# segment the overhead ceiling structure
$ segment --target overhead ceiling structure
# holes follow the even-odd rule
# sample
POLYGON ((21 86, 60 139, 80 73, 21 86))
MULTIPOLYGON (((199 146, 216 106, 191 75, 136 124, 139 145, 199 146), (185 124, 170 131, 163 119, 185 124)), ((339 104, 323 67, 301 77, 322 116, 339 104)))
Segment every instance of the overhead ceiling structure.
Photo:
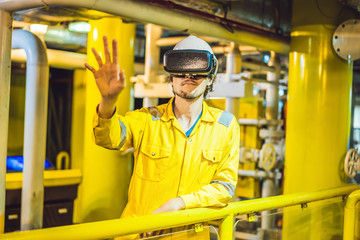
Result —
MULTIPOLYGON (((87 6, 92 6, 92 9, 97 9, 102 11, 89 10, 87 7, 78 8, 73 5, 64 3, 65 8, 55 1, 42 1, 44 6, 38 6, 29 10, 17 11, 14 14, 14 20, 21 22, 46 24, 52 26, 66 25, 70 22, 77 21, 85 21, 107 17, 120 17, 127 21, 131 21, 141 23, 152 23, 172 29, 180 31, 193 33, 199 31, 199 27, 187 26, 192 24, 196 21, 205 21, 205 23, 213 23, 216 31, 228 32, 228 37, 238 39, 242 37, 246 41, 251 42, 250 37, 259 36, 268 40, 266 41, 256 40, 260 45, 269 41, 269 46, 273 47, 280 52, 287 53, 289 49, 289 39, 291 14, 291 1, 283 0, 258 0, 220 1, 198 0, 175 0, 171 1, 163 0, 155 1, 151 0, 117 1, 109 1, 109 4, 114 5, 114 10, 106 11, 110 6, 104 7, 104 11, 97 7, 101 4, 97 1, 88 0, 87 6), (179 23, 169 23, 162 20, 164 16, 170 16, 171 22, 180 22, 175 19, 184 18, 184 27, 182 30, 179 23), (156 12, 157 14, 148 14, 153 18, 139 16, 134 11, 134 7, 141 11, 156 12), (116 7, 120 8, 122 5, 124 14, 117 14, 116 7), (242 34, 238 37, 237 35, 240 30, 242 34)), ((3 4, 6 8, 6 1, 0 1, 0 9, 3 4)))
POLYGON ((206 18, 221 24, 230 31, 234 28, 238 27, 265 33, 274 33, 279 36, 289 37, 291 28, 291 1, 287 0, 238 0, 234 1, 216 0, 160 0, 156 1, 152 0, 142 0, 145 2, 173 9, 176 11, 183 11, 206 18))
MULTIPOLYGON (((64 7, 60 1, 50 0, 43 0, 43 4, 31 9, 14 12, 14 20, 18 23, 39 23, 46 24, 53 28, 59 29, 63 28, 65 32, 63 36, 62 42, 58 42, 59 38, 51 34, 50 30, 45 39, 49 44, 58 50, 65 46, 65 50, 78 51, 86 48, 86 34, 72 33, 68 33, 67 26, 70 22, 81 21, 86 21, 108 17, 121 18, 125 21, 129 22, 144 23, 148 22, 157 24, 169 29, 178 31, 182 34, 192 33, 198 31, 198 27, 187 28, 188 23, 197 20, 203 20, 206 22, 211 22, 225 33, 228 32, 228 41, 241 38, 239 42, 245 41, 244 46, 249 46, 253 42, 255 43, 254 47, 260 50, 274 50, 287 55, 289 49, 291 25, 292 0, 286 0, 167 0, 135 0, 131 1, 119 0, 105 1, 114 6, 111 8, 107 7, 95 0, 83 0, 76 4, 68 4, 72 1, 64 1, 64 7), (152 14, 149 12, 156 13, 162 8, 167 14, 175 19, 179 19, 184 15, 184 29, 177 24, 161 21, 164 17, 163 11, 158 14, 152 14), (135 7, 142 11, 148 11, 150 16, 140 17, 135 12, 135 7), (262 44, 262 41, 256 38, 257 35, 269 42, 262 44), (123 8, 122 14, 115 14, 118 12, 117 8, 123 8), (273 47, 273 49, 265 49, 269 46, 273 47), (251 38, 255 36, 254 40, 251 38)), ((360 0, 339 0, 344 4, 359 12, 360 0)), ((7 7, 7 1, 0 1, 0 9, 3 6, 7 7)), ((26 3, 32 5, 33 0, 26 3)), ((176 21, 169 18, 169 22, 176 21)), ((171 31, 167 31, 171 37, 171 31)), ((20 6, 22 1, 17 4, 20 6)))

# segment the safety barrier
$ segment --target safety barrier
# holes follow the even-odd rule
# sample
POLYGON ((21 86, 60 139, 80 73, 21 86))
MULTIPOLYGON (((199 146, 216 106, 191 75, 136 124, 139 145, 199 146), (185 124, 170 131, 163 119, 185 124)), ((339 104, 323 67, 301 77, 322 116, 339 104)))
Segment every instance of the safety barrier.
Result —
POLYGON ((344 234, 343 239, 346 240, 354 240, 355 238, 355 227, 356 209, 356 205, 360 200, 360 190, 359 190, 352 192, 348 197, 348 198, 346 202, 344 214, 344 234))
MULTIPOLYGON (((20 240, 31 239, 44 240, 50 239, 54 240, 79 239, 103 239, 145 232, 153 231, 215 220, 221 220, 219 227, 220 231, 219 236, 221 240, 233 240, 233 232, 234 216, 248 214, 292 206, 308 204, 308 203, 337 197, 346 196, 353 192, 354 194, 349 196, 347 205, 348 210, 345 225, 354 224, 354 206, 360 195, 360 191, 354 191, 360 189, 356 184, 350 184, 345 186, 329 189, 310 192, 290 194, 230 203, 225 208, 206 208, 192 209, 173 212, 150 215, 133 218, 119 219, 103 221, 51 228, 19 232, 8 233, 0 235, 0 239, 13 239, 20 240)), ((350 231, 351 227, 347 226, 346 232, 350 231)))

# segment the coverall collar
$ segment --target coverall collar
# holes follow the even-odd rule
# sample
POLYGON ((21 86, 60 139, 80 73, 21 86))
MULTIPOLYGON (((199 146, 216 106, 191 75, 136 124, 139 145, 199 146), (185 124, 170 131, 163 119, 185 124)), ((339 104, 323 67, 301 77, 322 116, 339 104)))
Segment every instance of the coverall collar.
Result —
MULTIPOLYGON (((203 110, 202 115, 200 119, 202 121, 211 122, 215 122, 216 120, 215 116, 214 115, 209 108, 206 102, 204 101, 202 102, 203 110)), ((164 113, 161 118, 161 120, 166 121, 168 121, 172 119, 175 119, 175 116, 173 110, 173 105, 174 97, 170 99, 167 105, 164 113)))

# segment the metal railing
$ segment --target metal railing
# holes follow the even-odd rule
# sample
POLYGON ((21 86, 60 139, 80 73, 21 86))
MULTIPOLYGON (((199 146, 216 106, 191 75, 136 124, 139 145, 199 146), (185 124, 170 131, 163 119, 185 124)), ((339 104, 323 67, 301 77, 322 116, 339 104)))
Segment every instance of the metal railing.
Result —
MULTIPOLYGON (((356 184, 350 184, 340 187, 312 192, 298 193, 250 200, 230 203, 225 208, 203 208, 193 209, 143 216, 132 218, 110 220, 51 228, 20 232, 8 233, 0 235, 0 239, 14 239, 18 240, 33 239, 41 240, 50 239, 54 240, 59 239, 63 240, 70 239, 74 240, 77 239, 101 239, 153 231, 170 228, 215 220, 221 220, 219 227, 219 235, 221 240, 233 240, 233 234, 234 216, 247 214, 303 204, 342 196, 346 196, 353 192, 354 194, 349 196, 347 205, 352 213, 355 199, 354 201, 354 195, 358 200, 360 191, 354 191, 360 189, 356 184)), ((352 221, 345 222, 346 225, 354 223, 354 219, 354 215, 348 214, 346 219, 353 218, 352 221)), ((352 228, 346 227, 347 231, 352 228)))

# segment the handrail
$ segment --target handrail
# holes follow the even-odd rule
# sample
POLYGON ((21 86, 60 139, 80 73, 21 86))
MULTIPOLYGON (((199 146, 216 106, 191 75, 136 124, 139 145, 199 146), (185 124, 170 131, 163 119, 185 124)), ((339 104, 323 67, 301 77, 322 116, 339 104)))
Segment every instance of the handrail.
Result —
POLYGON ((34 230, 21 232, 8 233, 0 235, 0 239, 6 239, 8 240, 15 239, 19 240, 34 239, 40 240, 45 239, 61 240, 72 239, 101 239, 152 231, 186 225, 220 219, 227 219, 220 224, 220 228, 228 231, 220 234, 222 240, 232 239, 232 234, 229 234, 230 224, 232 230, 233 220, 229 221, 229 216, 234 216, 292 206, 347 195, 356 190, 360 189, 356 184, 350 184, 345 186, 311 192, 299 193, 290 194, 230 203, 225 208, 202 208, 185 210, 130 218, 119 219, 103 221, 51 228, 34 230))
POLYGON ((355 238, 355 229, 356 205, 360 200, 360 190, 359 190, 352 192, 348 197, 348 198, 346 202, 344 213, 344 229, 343 240, 354 240, 355 238))

